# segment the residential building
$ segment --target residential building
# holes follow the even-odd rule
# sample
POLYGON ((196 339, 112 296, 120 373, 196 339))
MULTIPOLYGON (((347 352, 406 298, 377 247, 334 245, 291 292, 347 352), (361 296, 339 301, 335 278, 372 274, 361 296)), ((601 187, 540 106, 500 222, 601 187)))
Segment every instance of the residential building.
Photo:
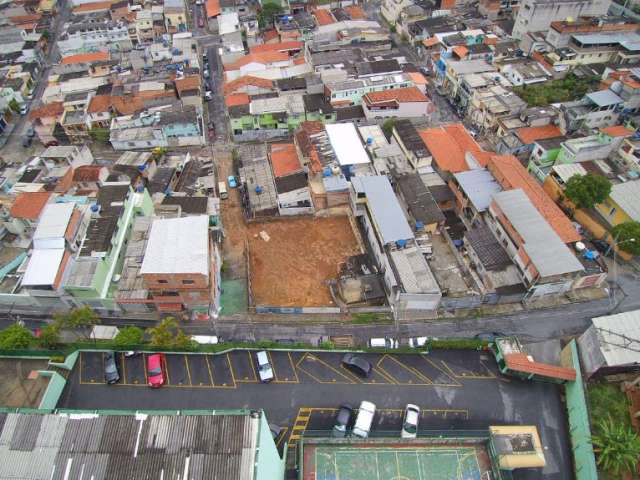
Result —
POLYGON ((515 86, 530 85, 538 83, 543 83, 551 79, 552 79, 552 73, 548 71, 539 63, 533 60, 521 60, 519 61, 503 63, 499 68, 500 72, 515 86))
POLYGON ((372 92, 377 92, 399 88, 407 88, 413 86, 413 82, 409 76, 405 74, 398 74, 396 75, 367 77, 363 78, 338 81, 325 82, 325 94, 326 98, 332 105, 337 106, 360 105, 365 94, 372 92))
POLYGON ((625 101, 611 90, 608 89, 586 94, 584 98, 580 100, 561 104, 560 127, 564 133, 574 132, 580 130, 590 130, 596 128, 606 127, 615 125, 618 121, 620 108, 625 101))
POLYGON ((396 182, 398 195, 402 200, 406 206, 408 212, 412 219, 412 225, 415 232, 425 232, 432 234, 445 223, 445 217, 431 193, 420 177, 419 173, 412 173, 407 175, 403 175, 396 177, 396 182))
POLYGON ((484 168, 475 168, 475 169, 459 172, 454 174, 449 181, 449 186, 455 197, 456 212, 470 230, 475 225, 481 223, 482 217, 489 207, 493 195, 502 191, 502 188, 488 170, 484 168))
POLYGON ((566 137, 561 136, 559 137, 550 138, 535 141, 527 168, 529 172, 537 178, 541 182, 543 182, 555 164, 566 137))
POLYGON ((164 9, 163 9, 166 31, 171 34, 185 31, 188 29, 187 22, 187 18, 184 0, 164 0, 164 9))
POLYGON ((146 43, 155 40, 155 32, 153 26, 153 14, 151 9, 144 9, 136 11, 135 29, 138 42, 142 43, 146 43))
POLYGON ((370 92, 365 94, 362 98, 362 104, 366 119, 381 119, 390 117, 401 118, 426 117, 435 110, 433 104, 415 85, 414 87, 400 88, 383 91, 370 92))
POLYGON ((392 131, 392 137, 398 145, 412 167, 417 170, 421 168, 430 166, 432 162, 432 153, 424 141, 422 135, 408 119, 401 119, 394 123, 392 131))
POLYGON ((380 12, 386 21, 391 25, 395 25, 402 11, 406 8, 415 4, 412 0, 386 0, 382 2, 380 8, 380 12))
POLYGON ((584 16, 602 17, 606 14, 611 3, 611 0, 568 0, 564 1, 556 0, 522 0, 515 18, 515 22, 512 33, 513 38, 520 39, 528 32, 535 32, 548 30, 552 22, 559 21, 563 21, 569 18, 578 18, 584 16))
POLYGON ((524 283, 533 296, 543 295, 569 290, 573 282, 585 268, 550 226, 533 204, 523 190, 518 188, 498 193, 494 195, 488 211, 487 224, 497 238, 504 246, 509 256, 517 267, 524 283))
POLYGON ((59 51, 62 56, 70 54, 101 50, 114 52, 129 51, 134 47, 129 34, 128 25, 122 22, 113 22, 107 12, 73 18, 56 42, 59 51))
POLYGON ((384 275, 384 282, 389 304, 393 306, 395 316, 401 319, 413 312, 432 312, 437 309, 442 295, 434 276, 422 253, 416 245, 414 234, 406 219, 396 196, 386 176, 358 176, 351 179, 351 205, 353 213, 358 219, 365 233, 365 237, 380 273, 384 275))
POLYGON ((611 228, 622 223, 631 221, 640 222, 640 180, 635 180, 613 185, 609 197, 603 202, 595 206, 596 210, 604 220, 611 228))
POLYGON ((300 163, 295 145, 292 143, 274 143, 270 145, 270 157, 277 194, 278 202, 278 214, 283 215, 312 214, 314 210, 306 172, 300 163))
POLYGON ((149 292, 151 300, 159 312, 179 312, 184 310, 204 312, 208 313, 211 304, 217 305, 221 288, 219 275, 220 259, 217 253, 217 248, 212 243, 209 236, 209 218, 206 214, 179 218, 155 219, 152 224, 140 272, 145 285, 149 292))
POLYGON ((23 192, 17 194, 8 212, 8 216, 4 222, 4 227, 11 233, 17 236, 17 240, 25 249, 29 246, 40 215, 45 206, 49 201, 51 196, 51 192, 39 191, 23 192))

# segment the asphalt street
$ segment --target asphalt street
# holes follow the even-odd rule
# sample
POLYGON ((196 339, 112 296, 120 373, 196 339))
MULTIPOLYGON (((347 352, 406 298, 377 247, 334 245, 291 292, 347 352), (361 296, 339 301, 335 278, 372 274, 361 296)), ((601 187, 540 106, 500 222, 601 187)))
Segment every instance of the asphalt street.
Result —
MULTIPOLYGON (((364 354, 374 367, 372 376, 363 380, 340 366, 341 353, 331 352, 269 351, 276 380, 266 385, 258 382, 253 351, 238 350, 218 355, 167 354, 165 360, 166 385, 159 389, 146 388, 145 360, 143 356, 126 359, 119 354, 120 384, 105 386, 103 379, 103 357, 101 352, 83 352, 70 375, 58 407, 88 409, 183 409, 261 408, 266 411, 269 422, 285 429, 278 441, 292 447, 305 430, 330 430, 337 407, 346 402, 356 408, 362 400, 373 401, 378 407, 372 430, 399 437, 402 412, 407 403, 418 404, 422 410, 420 429, 425 430, 459 429, 474 430, 497 424, 532 424, 538 427, 544 444, 547 463, 542 479, 563 479, 571 469, 567 443, 566 419, 558 385, 527 382, 501 376, 497 371, 494 360, 488 352, 466 351, 435 351, 427 355, 410 355, 364 354)), ((541 478, 538 471, 517 478, 541 478)))

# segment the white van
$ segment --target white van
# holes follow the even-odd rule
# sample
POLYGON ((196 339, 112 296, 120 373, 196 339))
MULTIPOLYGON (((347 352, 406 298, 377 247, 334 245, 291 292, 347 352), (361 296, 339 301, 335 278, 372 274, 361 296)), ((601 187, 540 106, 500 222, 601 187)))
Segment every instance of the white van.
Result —
POLYGON ((369 341, 369 347, 374 348, 382 348, 393 349, 398 348, 398 340, 394 338, 388 337, 381 337, 379 338, 371 338, 369 341))
POLYGON ((367 438, 369 434, 375 413, 377 407, 373 403, 366 401, 362 401, 360 405, 354 427, 352 431, 354 436, 362 438, 367 438))
POLYGON ((228 194, 227 187, 225 182, 218 182, 218 186, 219 194, 220 199, 226 199, 228 198, 228 194))
POLYGON ((256 359, 258 368, 258 372, 261 382, 266 383, 271 382, 274 378, 273 370, 270 364, 268 356, 266 351, 260 351, 256 353, 256 359))

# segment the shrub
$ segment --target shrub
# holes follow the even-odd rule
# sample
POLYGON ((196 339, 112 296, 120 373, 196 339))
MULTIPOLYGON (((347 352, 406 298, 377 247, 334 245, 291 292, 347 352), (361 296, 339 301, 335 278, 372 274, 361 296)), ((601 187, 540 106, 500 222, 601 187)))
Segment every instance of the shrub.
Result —
POLYGON ((32 343, 34 338, 30 330, 23 326, 16 323, 8 327, 0 332, 0 349, 14 350, 17 349, 25 349, 32 343))
POLYGON ((132 326, 120 328, 118 333, 114 339, 114 346, 123 346, 138 345, 143 343, 144 333, 142 329, 138 327, 132 326))

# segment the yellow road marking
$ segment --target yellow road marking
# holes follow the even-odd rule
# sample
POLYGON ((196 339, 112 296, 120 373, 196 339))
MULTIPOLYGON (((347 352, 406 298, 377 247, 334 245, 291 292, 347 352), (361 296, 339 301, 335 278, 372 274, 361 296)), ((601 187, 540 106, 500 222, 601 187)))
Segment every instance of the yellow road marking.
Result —
POLYGON ((192 380, 190 372, 188 359, 187 355, 184 355, 184 359, 190 385, 192 385, 192 380))
POLYGON ((396 358, 388 355, 384 355, 388 358, 392 360, 402 367, 415 375, 419 378, 423 380, 428 384, 432 385, 433 383, 430 378, 427 377, 420 372, 414 368, 410 366, 405 364, 396 358))
POLYGON ((210 364, 208 359, 209 355, 205 355, 205 362, 207 366, 208 371, 211 382, 211 386, 215 386, 215 382, 214 381, 210 364))
POLYGON ((459 387, 463 385, 459 382, 447 372, 433 361, 424 355, 419 355, 419 359, 420 358, 425 361, 448 377, 455 382, 454 384, 440 383, 434 383, 434 385, 442 386, 459 387))
MULTIPOLYGON (((247 352, 247 354, 249 358, 249 362, 251 366, 252 371, 254 376, 254 380, 257 381, 258 379, 253 359, 251 355, 251 352, 247 352)), ((268 352, 267 353, 268 355, 268 352)))
POLYGON ((341 383, 345 382, 339 382, 334 378, 330 381, 324 381, 319 379, 305 369, 300 366, 300 364, 304 359, 308 358, 312 361, 316 361, 322 364, 329 369, 339 376, 346 380, 348 384, 353 384, 357 383, 332 366, 316 356, 308 353, 305 353, 295 367, 302 371, 310 376, 319 383, 324 384, 341 383))
POLYGON ((482 363, 483 368, 487 371, 488 375, 467 374, 463 372, 459 375, 454 372, 444 360, 439 360, 443 365, 451 374, 454 378, 459 379, 472 379, 483 380, 494 379, 496 378, 494 374, 488 370, 488 368, 482 363))
POLYGON ((123 352, 120 353, 121 359, 122 368, 124 383, 122 384, 127 384, 126 372, 126 368, 125 363, 126 365, 124 354, 123 352))

